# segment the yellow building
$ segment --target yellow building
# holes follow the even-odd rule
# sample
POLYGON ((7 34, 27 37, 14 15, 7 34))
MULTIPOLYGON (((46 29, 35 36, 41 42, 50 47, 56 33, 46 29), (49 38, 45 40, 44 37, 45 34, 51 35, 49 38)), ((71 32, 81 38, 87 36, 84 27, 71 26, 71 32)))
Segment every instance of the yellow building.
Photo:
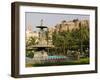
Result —
POLYGON ((61 23, 56 25, 55 28, 56 33, 57 32, 70 31, 71 31, 75 29, 79 29, 81 25, 83 27, 84 26, 89 27, 89 21, 87 20, 81 20, 75 19, 71 21, 65 21, 65 20, 61 22, 61 23))
POLYGON ((30 37, 32 37, 36 39, 36 43, 38 40, 39 36, 38 32, 32 30, 32 26, 31 25, 27 27, 26 32, 26 41, 28 41, 30 37))

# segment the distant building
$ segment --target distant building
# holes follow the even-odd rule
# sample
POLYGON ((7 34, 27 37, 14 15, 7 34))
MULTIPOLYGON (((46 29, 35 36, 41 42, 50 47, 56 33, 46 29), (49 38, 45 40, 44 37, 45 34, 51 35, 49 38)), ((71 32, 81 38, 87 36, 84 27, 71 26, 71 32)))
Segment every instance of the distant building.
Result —
POLYGON ((29 28, 26 29, 26 41, 29 40, 30 37, 32 37, 36 39, 36 43, 38 40, 39 36, 38 32, 32 30, 32 26, 31 25, 27 27, 29 28))
POLYGON ((81 20, 75 19, 71 21, 65 21, 65 20, 61 22, 61 23, 56 25, 55 28, 56 33, 57 32, 70 31, 74 30, 75 29, 79 29, 81 25, 83 28, 83 26, 88 27, 89 27, 89 21, 87 20, 81 20))

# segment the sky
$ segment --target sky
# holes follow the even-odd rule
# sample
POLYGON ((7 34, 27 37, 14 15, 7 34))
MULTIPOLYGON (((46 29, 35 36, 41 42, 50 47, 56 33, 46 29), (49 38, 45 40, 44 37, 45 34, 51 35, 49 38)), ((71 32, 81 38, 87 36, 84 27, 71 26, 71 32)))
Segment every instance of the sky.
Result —
POLYGON ((36 31, 37 30, 36 26, 39 26, 41 23, 41 19, 43 19, 43 25, 49 27, 54 27, 55 25, 60 23, 64 20, 68 21, 72 21, 74 19, 85 20, 89 20, 89 15, 75 14, 67 14, 53 13, 44 13, 30 12, 26 12, 25 15, 25 20, 26 30, 28 26, 31 25, 33 29, 33 31, 36 31))

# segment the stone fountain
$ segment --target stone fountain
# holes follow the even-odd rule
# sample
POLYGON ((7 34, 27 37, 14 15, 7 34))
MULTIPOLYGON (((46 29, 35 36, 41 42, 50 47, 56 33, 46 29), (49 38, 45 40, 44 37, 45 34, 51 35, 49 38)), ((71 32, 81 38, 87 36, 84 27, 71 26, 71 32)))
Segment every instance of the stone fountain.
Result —
POLYGON ((36 61, 34 62, 41 62, 41 60, 45 60, 48 59, 48 49, 53 48, 55 46, 50 44, 49 45, 47 38, 46 33, 48 27, 47 26, 43 26, 43 20, 42 18, 41 23, 38 27, 37 25, 36 28, 39 28, 39 40, 38 44, 32 46, 33 49, 36 49, 36 53, 35 51, 33 59, 36 61), (44 30, 45 28, 46 30, 46 31, 44 30))

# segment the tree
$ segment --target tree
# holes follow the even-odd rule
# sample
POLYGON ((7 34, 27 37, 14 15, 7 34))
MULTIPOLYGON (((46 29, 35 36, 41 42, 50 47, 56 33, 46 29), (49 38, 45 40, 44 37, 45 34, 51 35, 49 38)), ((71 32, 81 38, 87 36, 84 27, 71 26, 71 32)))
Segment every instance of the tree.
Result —
POLYGON ((31 37, 29 37, 29 38, 26 42, 26 47, 27 47, 31 46, 35 44, 35 38, 31 37))
MULTIPOLYGON (((52 36, 53 37, 52 40, 53 38, 53 43, 55 46, 56 47, 61 47, 59 48, 63 50, 63 54, 66 54, 68 50, 72 50, 71 51, 75 50, 76 52, 76 53, 80 51, 80 53, 82 53, 85 48, 86 50, 89 46, 89 27, 87 26, 78 25, 81 27, 78 29, 74 29, 70 31, 55 32, 54 32, 52 36)), ((79 56, 81 54, 76 54, 79 56)))
MULTIPOLYGON (((89 49, 89 26, 81 25, 80 23, 80 41, 81 45, 80 43, 81 49, 81 53, 86 53, 85 51, 88 47, 89 49)), ((84 55, 85 54, 83 54, 83 55, 84 55)))
POLYGON ((33 58, 34 54, 34 51, 32 50, 30 51, 26 50, 26 57, 33 58))
POLYGON ((26 42, 26 57, 33 58, 34 54, 34 50, 27 50, 27 47, 32 47, 30 46, 35 45, 35 40, 37 40, 33 37, 29 37, 27 41, 26 42))

